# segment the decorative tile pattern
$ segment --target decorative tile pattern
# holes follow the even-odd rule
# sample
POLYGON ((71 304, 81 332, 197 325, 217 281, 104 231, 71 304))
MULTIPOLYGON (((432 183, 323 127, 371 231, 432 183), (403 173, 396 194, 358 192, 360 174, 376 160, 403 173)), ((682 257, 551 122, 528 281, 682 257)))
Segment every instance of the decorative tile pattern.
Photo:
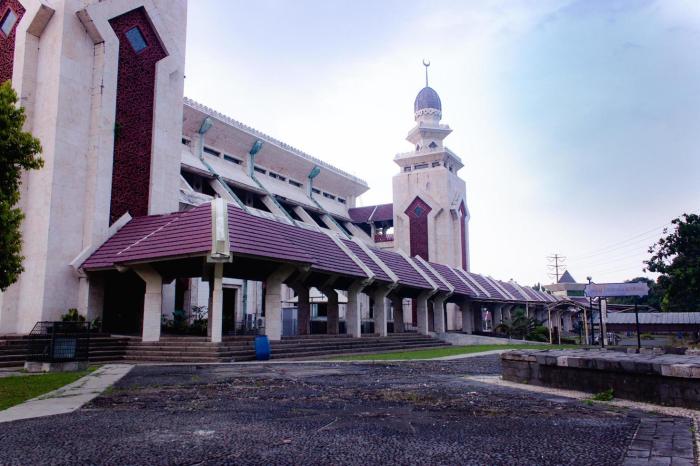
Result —
POLYGON ((119 40, 119 56, 114 151, 110 215, 111 224, 128 211, 134 217, 148 214, 153 127, 154 95, 155 89, 156 63, 168 55, 153 28, 144 8, 138 8, 109 21, 119 40), (148 46, 137 53, 132 46, 126 35, 137 27, 148 46))
POLYGON ((17 17, 11 29, 9 34, 0 33, 0 84, 12 78, 13 71, 16 30, 17 25, 25 13, 25 9, 18 0, 2 0, 0 3, 0 18, 5 18, 11 9, 17 17))
POLYGON ((410 248, 410 256, 419 256, 426 260, 429 260, 429 250, 428 215, 432 209, 428 204, 419 197, 416 197, 406 210, 405 212, 409 218, 410 248))

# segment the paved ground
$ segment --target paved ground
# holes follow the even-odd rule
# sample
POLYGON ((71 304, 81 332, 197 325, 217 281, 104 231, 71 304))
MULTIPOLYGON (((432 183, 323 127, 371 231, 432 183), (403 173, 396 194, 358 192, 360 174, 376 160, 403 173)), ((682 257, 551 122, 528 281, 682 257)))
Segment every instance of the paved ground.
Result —
POLYGON ((5 423, 0 430, 0 464, 357 464, 427 464, 622 465, 641 421, 656 422, 651 415, 625 409, 594 406, 579 401, 464 380, 466 374, 499 374, 498 355, 443 362, 353 363, 223 366, 141 366, 132 370, 115 387, 80 410, 70 414, 5 423))

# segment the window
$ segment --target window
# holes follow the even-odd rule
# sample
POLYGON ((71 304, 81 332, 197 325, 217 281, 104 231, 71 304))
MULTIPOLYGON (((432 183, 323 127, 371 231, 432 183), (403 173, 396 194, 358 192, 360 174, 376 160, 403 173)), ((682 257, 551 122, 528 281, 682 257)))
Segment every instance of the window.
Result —
POLYGON ((327 198, 335 200, 335 196, 329 193, 325 192, 323 192, 323 196, 327 198))
POLYGON ((268 173, 267 172, 266 170, 255 165, 254 170, 257 172, 264 174, 268 173))
POLYGON ((416 206, 414 210, 414 214, 415 213, 417 217, 420 217, 424 211, 422 207, 420 206, 416 206))
POLYGON ((270 171, 268 174, 270 177, 281 180, 281 181, 285 181, 286 179, 285 177, 281 175, 270 171))
POLYGON ((411 168, 410 166, 406 166, 403 171, 406 172, 411 172, 411 168))
POLYGON ((235 164, 240 165, 242 164, 242 161, 236 158, 226 154, 224 154, 223 158, 227 161, 231 162, 235 164))
POLYGON ((17 17, 14 11, 9 7, 2 19, 0 23, 0 29, 6 37, 10 35, 17 20, 17 17))
POLYGON ((435 167, 440 166, 440 162, 439 161, 435 161, 433 162, 432 163, 432 167, 435 167))
POLYGON ((203 149, 204 152, 211 155, 218 157, 220 157, 221 153, 220 152, 213 149, 205 146, 203 149))
POLYGON ((185 145, 189 146, 191 145, 191 141, 188 139, 183 137, 181 140, 182 144, 185 145))
POLYGON ((429 164, 427 163, 422 163, 414 165, 414 169, 418 170, 419 169, 424 169, 429 167, 429 164))
POLYGON ((342 198, 338 197, 337 200, 338 202, 342 204, 346 204, 346 200, 342 198))
POLYGON ((147 44, 139 28, 134 26, 133 28, 129 29, 125 34, 132 48, 137 54, 140 53, 147 48, 147 44))
POLYGON ((429 145, 429 146, 431 149, 435 149, 437 146, 437 145, 433 140, 429 145))
POLYGON ((294 180, 290 179, 288 180, 289 184, 290 184, 298 188, 300 188, 304 185, 303 184, 294 180))
POLYGON ((316 194, 321 194, 321 191, 315 188, 312 188, 312 192, 316 194))

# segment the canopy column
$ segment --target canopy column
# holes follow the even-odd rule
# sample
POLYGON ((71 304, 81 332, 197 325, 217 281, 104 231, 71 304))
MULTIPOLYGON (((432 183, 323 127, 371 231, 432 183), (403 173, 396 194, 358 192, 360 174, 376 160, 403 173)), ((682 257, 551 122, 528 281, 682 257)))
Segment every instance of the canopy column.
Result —
POLYGON ((147 342, 156 342, 160 340, 161 326, 162 302, 162 289, 163 283, 161 275, 148 265, 142 265, 134 268, 134 270, 145 283, 146 287, 144 299, 142 334, 142 341, 147 342))
POLYGON ((222 341, 222 330, 223 290, 223 263, 215 263, 213 269, 213 271, 209 278, 209 292, 208 315, 208 336, 211 342, 217 343, 222 341))
POLYGON ((327 334, 336 335, 339 333, 339 303, 338 294, 336 290, 332 288, 325 288, 323 291, 327 298, 327 334))
POLYGON ((401 333, 405 331, 404 319, 403 304, 403 298, 399 296, 394 296, 391 300, 393 315, 393 325, 394 333, 401 333))
POLYGON ((418 333, 425 335, 429 335, 428 304, 428 299, 433 293, 432 291, 428 291, 420 293, 416 299, 417 313, 417 325, 418 333))
POLYGON ((386 299, 392 288, 384 287, 379 287, 373 292, 374 310, 373 314, 374 316, 374 332, 380 336, 387 336, 387 308, 386 299))
POLYGON ((346 317, 346 333, 354 338, 358 338, 361 337, 361 314, 359 304, 359 300, 361 292, 364 287, 364 283, 360 281, 356 281, 350 285, 347 294, 346 317))
POLYGON ((462 316, 462 332, 472 334, 474 329, 474 322, 472 314, 472 308, 473 304, 467 301, 463 301, 459 306, 462 316))
POLYGON ((433 317, 434 329, 435 333, 445 333, 446 329, 445 314, 445 306, 444 306, 447 295, 439 294, 432 300, 433 304, 433 317))
POLYGON ((310 331, 311 311, 309 297, 309 287, 301 285, 295 290, 298 298, 297 308, 298 330, 299 335, 309 335, 310 331))
POLYGON ((281 340, 282 332, 282 285, 284 281, 290 277, 294 270, 292 266, 286 265, 281 267, 268 276, 265 282, 265 324, 264 331, 270 340, 281 340))

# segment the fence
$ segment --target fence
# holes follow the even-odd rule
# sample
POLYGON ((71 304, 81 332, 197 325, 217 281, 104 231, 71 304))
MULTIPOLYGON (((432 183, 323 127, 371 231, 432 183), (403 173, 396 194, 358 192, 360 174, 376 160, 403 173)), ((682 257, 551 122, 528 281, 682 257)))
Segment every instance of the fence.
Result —
POLYGON ((90 322, 57 322, 45 321, 36 323, 29 335, 29 348, 28 361, 45 362, 87 361, 89 356, 90 334, 90 322))

